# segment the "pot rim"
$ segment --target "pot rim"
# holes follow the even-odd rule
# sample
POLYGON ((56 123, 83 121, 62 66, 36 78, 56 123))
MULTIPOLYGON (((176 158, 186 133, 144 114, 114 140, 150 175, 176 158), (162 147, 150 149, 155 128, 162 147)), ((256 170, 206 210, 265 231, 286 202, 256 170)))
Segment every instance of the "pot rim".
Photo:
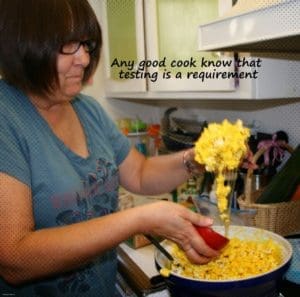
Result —
MULTIPOLYGON (((222 286, 223 285, 227 287, 238 284, 248 284, 250 285, 261 281, 272 280, 279 277, 283 275, 288 268, 291 262, 293 250, 291 245, 289 241, 282 236, 270 231, 254 227, 242 226, 230 226, 230 232, 229 237, 231 236, 230 234, 236 232, 237 234, 240 232, 245 232, 246 237, 248 237, 246 233, 253 232, 264 235, 265 238, 271 238, 276 240, 276 242, 280 243, 283 249, 283 260, 281 264, 273 269, 263 273, 258 274, 254 276, 243 278, 221 280, 217 280, 197 279, 191 277, 183 276, 178 273, 171 271, 169 276, 165 277, 171 280, 174 279, 179 279, 182 281, 186 281, 213 287, 217 284, 222 286)), ((157 267, 158 271, 162 268, 166 266, 161 263, 164 261, 164 257, 159 250, 155 249, 154 255, 156 267, 157 267)), ((167 240, 163 240, 162 244, 167 250, 170 249, 171 242, 167 240)), ((213 226, 213 229, 219 232, 224 232, 224 226, 213 226)))

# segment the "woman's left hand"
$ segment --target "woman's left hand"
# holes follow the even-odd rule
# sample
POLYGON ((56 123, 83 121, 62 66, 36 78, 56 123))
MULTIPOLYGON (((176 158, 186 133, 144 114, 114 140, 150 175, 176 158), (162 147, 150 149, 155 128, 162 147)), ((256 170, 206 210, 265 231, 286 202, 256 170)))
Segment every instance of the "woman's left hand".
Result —
POLYGON ((194 176, 200 175, 203 174, 204 170, 205 170, 204 165, 201 164, 196 161, 195 160, 195 149, 193 148, 186 150, 183 153, 183 163, 189 173, 190 174, 194 176))
POLYGON ((144 230, 141 231, 144 233, 151 233, 168 239, 178 244, 185 252, 190 261, 194 263, 201 264, 207 263, 213 258, 219 255, 219 252, 209 247, 198 233, 193 225, 202 226, 210 226, 212 223, 212 219, 200 215, 192 211, 181 205, 171 202, 164 201, 160 202, 154 203, 140 207, 144 208, 143 215, 144 230))

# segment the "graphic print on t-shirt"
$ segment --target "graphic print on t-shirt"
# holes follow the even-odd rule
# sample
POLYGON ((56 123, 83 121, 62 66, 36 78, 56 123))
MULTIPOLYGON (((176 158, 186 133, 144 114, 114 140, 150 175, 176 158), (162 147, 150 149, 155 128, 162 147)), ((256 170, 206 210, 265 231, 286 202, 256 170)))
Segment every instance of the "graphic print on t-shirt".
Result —
MULTIPOLYGON (((75 193, 75 198, 74 209, 66 209, 59 213, 56 218, 56 223, 61 226, 68 225, 91 219, 97 217, 103 216, 115 211, 117 205, 116 198, 116 192, 118 188, 118 177, 116 167, 105 159, 99 158, 96 164, 96 168, 95 172, 89 172, 83 182, 83 191, 75 193)), ((59 292, 65 294, 76 294, 73 296, 78 296, 78 294, 87 292, 90 288, 90 282, 99 281, 93 269, 93 265, 92 263, 77 271, 65 274, 61 277, 57 284, 57 289, 59 292)), ((56 289, 45 286, 36 286, 36 292, 49 294, 52 290, 54 292, 56 289)), ((74 196, 72 195, 68 195, 69 197, 74 196)))

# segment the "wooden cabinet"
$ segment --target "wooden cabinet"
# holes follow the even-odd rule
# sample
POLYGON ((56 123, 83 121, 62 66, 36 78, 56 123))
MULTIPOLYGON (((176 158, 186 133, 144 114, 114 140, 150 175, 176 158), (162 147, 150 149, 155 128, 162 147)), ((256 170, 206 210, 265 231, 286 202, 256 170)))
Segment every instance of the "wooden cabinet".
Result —
MULTIPOLYGON (((206 40, 221 38, 219 31, 214 28, 220 24, 217 20, 226 18, 232 4, 232 0, 106 0, 101 0, 99 4, 99 9, 104 41, 103 56, 104 60, 106 97, 119 98, 174 99, 266 99, 299 97, 299 83, 294 83, 300 74, 299 55, 289 57, 278 54, 260 54, 244 52, 238 54, 239 58, 250 63, 238 66, 233 59, 233 51, 227 52, 208 52, 200 51, 199 41, 202 37, 204 31, 199 29, 204 23, 204 28, 213 28, 205 36, 206 40), (242 78, 214 77, 215 72, 236 74, 242 72, 250 74, 256 73, 256 77, 242 78), (203 71, 207 74, 208 78, 203 79, 203 71), (215 27, 208 26, 211 23, 216 23, 215 27), (206 61, 212 62, 209 68, 206 61)), ((234 29, 235 18, 231 17, 230 25, 227 33, 234 29)))
POLYGON ((132 72, 136 71, 138 63, 145 59, 145 45, 143 5, 143 0, 100 0, 100 19, 104 43, 102 55, 104 59, 105 74, 105 87, 107 93, 115 93, 142 92, 146 91, 146 79, 124 79, 123 73, 132 72))
POLYGON ((154 61, 164 61, 164 65, 153 70, 157 73, 157 81, 149 80, 148 85, 148 91, 167 91, 171 92, 178 91, 192 91, 196 92, 201 91, 231 91, 235 89, 234 83, 234 79, 201 79, 203 71, 208 72, 212 75, 217 71, 225 70, 234 72, 234 64, 232 55, 225 55, 213 52, 200 52, 197 48, 197 28, 199 24, 199 20, 205 22, 216 19, 224 8, 225 1, 211 0, 203 0, 199 1, 191 0, 147 0, 145 3, 145 18, 147 59, 154 61), (228 66, 220 66, 221 62, 228 66))
MULTIPOLYGON (((155 96, 159 96, 160 92, 170 92, 171 96, 177 95, 173 92, 224 91, 231 91, 235 90, 234 79, 211 79, 204 82, 200 78, 194 79, 202 69, 201 64, 210 62, 213 64, 222 60, 227 61, 231 66, 227 67, 228 71, 233 71, 234 65, 232 55, 222 55, 215 53, 201 52, 197 51, 197 27, 200 20, 207 21, 217 18, 222 10, 228 8, 231 1, 205 0, 198 1, 192 0, 126 0, 101 1, 101 14, 103 33, 105 42, 103 54, 105 61, 105 80, 106 92, 108 96, 151 97, 155 91, 155 96)), ((206 69, 214 73, 216 67, 212 66, 206 69)))
POLYGON ((204 23, 199 24, 199 50, 250 52, 251 54, 249 59, 257 59, 259 56, 262 60, 262 66, 258 69, 259 73, 258 79, 244 82, 238 90, 236 94, 241 98, 267 99, 268 98, 300 98, 300 20, 298 16, 300 12, 300 1, 283 1, 279 0, 261 1, 257 1, 239 0, 235 6, 231 9, 222 17, 212 22, 204 23))

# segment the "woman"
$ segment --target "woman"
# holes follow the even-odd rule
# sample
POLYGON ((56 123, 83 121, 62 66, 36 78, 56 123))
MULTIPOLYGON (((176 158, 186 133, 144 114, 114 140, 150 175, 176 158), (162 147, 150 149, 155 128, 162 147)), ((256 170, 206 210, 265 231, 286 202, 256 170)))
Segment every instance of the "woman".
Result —
MULTIPOLYGON (((197 263, 204 263, 219 254, 207 246, 191 225, 210 225, 212 221, 172 202, 159 202, 116 213, 119 184, 133 192, 143 194, 155 194, 170 191, 187 179, 189 174, 182 161, 183 153, 146 159, 129 144, 128 139, 120 134, 111 120, 95 100, 79 93, 91 78, 98 64, 102 42, 99 24, 87 0, 0 0, 0 95, 0 230, 1 234, 0 249, 0 291, 2 295, 9 294, 16 296, 114 296, 116 269, 116 253, 114 248, 121 242, 136 233, 149 233, 166 237, 180 244, 191 260, 197 263)), ((186 151, 185 158, 192 160, 193 151, 186 151)))

